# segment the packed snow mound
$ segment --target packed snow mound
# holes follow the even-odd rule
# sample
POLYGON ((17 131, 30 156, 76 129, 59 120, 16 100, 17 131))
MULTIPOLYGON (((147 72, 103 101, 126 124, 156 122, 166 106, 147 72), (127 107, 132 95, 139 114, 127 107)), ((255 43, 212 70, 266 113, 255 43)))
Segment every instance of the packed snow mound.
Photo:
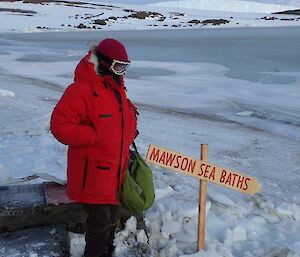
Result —
POLYGON ((3 89, 0 88, 0 97, 9 97, 14 98, 15 97, 15 93, 11 91, 3 89))
POLYGON ((285 10, 297 9, 297 7, 289 5, 276 4, 272 3, 272 4, 263 3, 247 1, 227 0, 180 0, 178 1, 168 1, 155 3, 150 5, 165 7, 181 8, 194 9, 206 10, 223 11, 233 12, 254 13, 270 13, 277 12, 285 10))

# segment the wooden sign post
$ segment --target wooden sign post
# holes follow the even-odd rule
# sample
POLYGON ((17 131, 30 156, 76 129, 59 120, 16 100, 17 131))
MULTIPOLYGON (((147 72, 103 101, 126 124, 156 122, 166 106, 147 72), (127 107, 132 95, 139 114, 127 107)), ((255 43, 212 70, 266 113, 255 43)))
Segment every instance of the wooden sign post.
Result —
MULTIPOLYGON (((198 228, 198 240, 197 249, 198 251, 204 249, 205 245, 205 235, 206 215, 206 208, 207 188, 207 182, 204 180, 200 180, 199 191, 199 201, 198 228)), ((208 160, 208 145, 206 144, 201 144, 201 160, 207 162, 208 160)))
POLYGON ((148 162, 174 171, 200 179, 199 198, 198 240, 197 249, 200 250, 205 248, 205 229, 206 209, 207 181, 215 183, 220 185, 243 193, 252 195, 260 191, 260 184, 256 179, 247 175, 208 163, 208 144, 201 144, 201 160, 190 157, 177 152, 165 149, 154 145, 150 145, 148 151, 146 158, 148 162))

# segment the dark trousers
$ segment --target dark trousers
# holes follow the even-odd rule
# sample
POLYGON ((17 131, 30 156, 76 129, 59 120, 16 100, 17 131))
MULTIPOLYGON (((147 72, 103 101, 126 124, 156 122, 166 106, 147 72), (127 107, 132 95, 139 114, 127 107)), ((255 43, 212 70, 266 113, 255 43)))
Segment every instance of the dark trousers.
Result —
POLYGON ((88 215, 87 220, 87 228, 85 237, 86 245, 84 253, 84 257, 111 257, 114 251, 113 241, 114 239, 114 234, 117 223, 119 211, 119 205, 99 204, 83 204, 84 209, 88 215))

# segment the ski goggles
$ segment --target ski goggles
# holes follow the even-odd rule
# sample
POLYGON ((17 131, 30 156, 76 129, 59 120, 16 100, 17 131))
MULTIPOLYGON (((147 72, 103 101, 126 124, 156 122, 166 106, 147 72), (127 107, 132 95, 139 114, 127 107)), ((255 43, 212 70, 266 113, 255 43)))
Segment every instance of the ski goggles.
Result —
POLYGON ((130 61, 125 62, 125 61, 116 60, 112 60, 108 57, 107 56, 102 54, 98 52, 97 53, 98 58, 108 64, 109 69, 114 73, 119 76, 124 75, 130 63, 130 61))
POLYGON ((110 67, 111 71, 113 71, 116 75, 120 76, 125 74, 126 72, 126 70, 130 64, 130 61, 126 62, 121 61, 117 60, 113 60, 113 61, 110 67))

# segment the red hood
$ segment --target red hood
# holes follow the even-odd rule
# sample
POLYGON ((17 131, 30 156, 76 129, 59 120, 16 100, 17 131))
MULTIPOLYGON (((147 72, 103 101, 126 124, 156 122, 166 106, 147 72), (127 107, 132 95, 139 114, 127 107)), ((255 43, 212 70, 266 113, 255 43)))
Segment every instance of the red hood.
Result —
POLYGON ((86 82, 100 78, 100 76, 96 74, 94 66, 94 64, 90 62, 89 61, 91 55, 91 51, 89 51, 89 53, 80 61, 75 70, 74 82, 86 82))
MULTIPOLYGON (((110 87, 119 90, 120 88, 111 75, 107 75, 101 76, 97 74, 95 70, 94 63, 93 63, 89 61, 92 53, 90 50, 87 55, 80 61, 75 70, 74 82, 91 82, 91 83, 96 85, 100 82, 103 82, 103 80, 107 83, 108 83, 110 87)), ((122 75, 121 82, 123 88, 124 85, 124 79, 122 75)))

